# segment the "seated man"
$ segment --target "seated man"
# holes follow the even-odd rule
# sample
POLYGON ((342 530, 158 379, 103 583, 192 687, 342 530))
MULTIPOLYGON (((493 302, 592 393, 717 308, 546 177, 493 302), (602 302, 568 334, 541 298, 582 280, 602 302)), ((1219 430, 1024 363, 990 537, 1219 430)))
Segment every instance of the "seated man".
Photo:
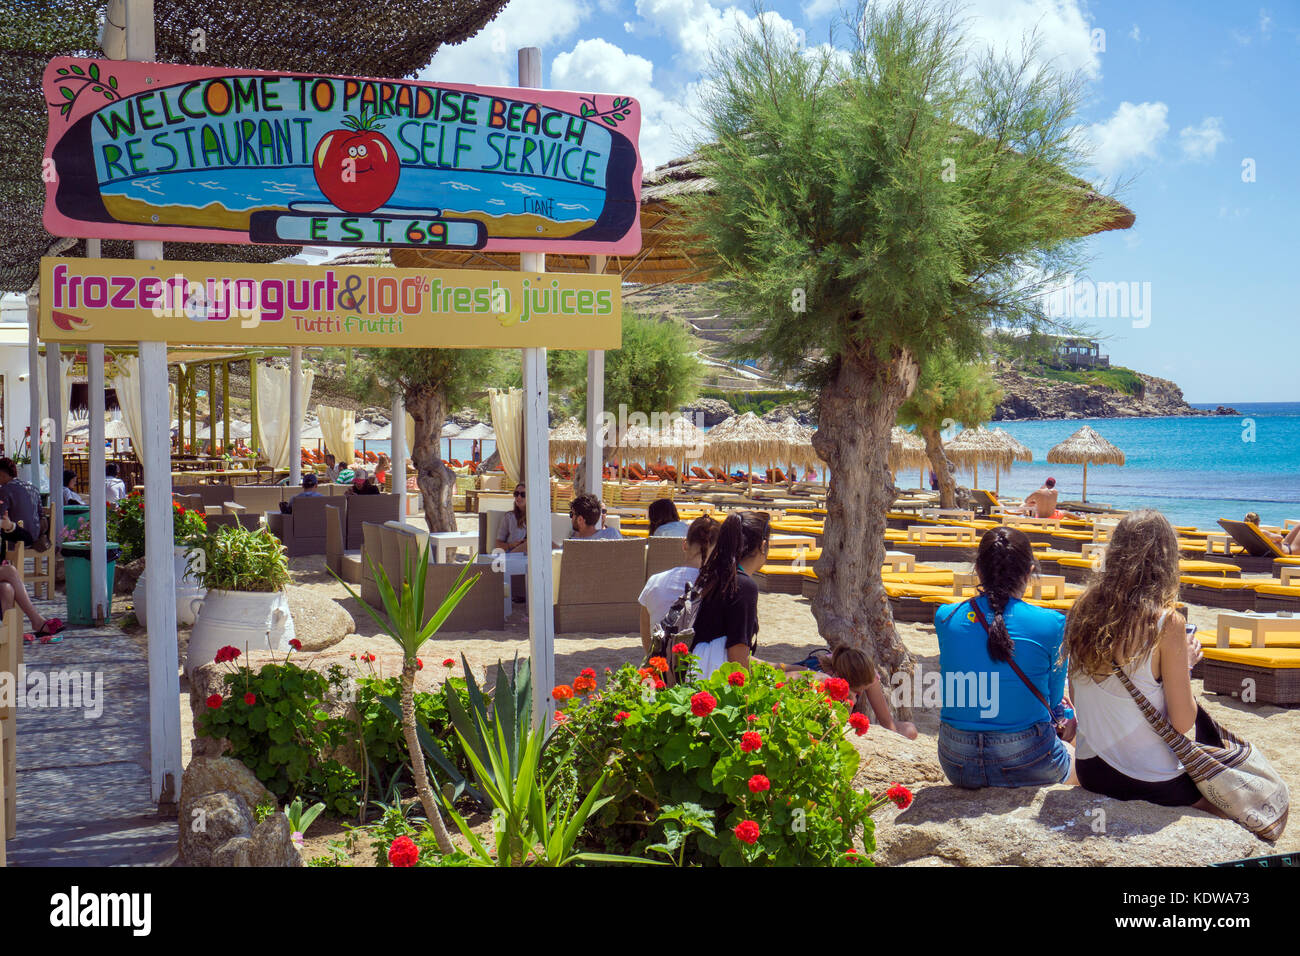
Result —
POLYGON ((1260 535, 1270 540, 1279 546, 1284 553, 1291 555, 1300 554, 1300 524, 1286 534, 1280 534, 1265 530, 1260 527, 1260 516, 1253 511, 1244 516, 1244 521, 1254 526, 1260 535))
POLYGON ((331 483, 335 482, 338 477, 341 467, 337 462, 335 456, 331 453, 327 451, 324 456, 325 472, 325 477, 327 482, 331 483))
POLYGON ((110 504, 118 501, 127 496, 127 491, 125 483, 118 475, 118 466, 114 463, 105 463, 105 501, 110 504))
POLYGON ((584 493, 571 501, 570 510, 573 532, 570 539, 606 539, 621 540, 622 536, 617 530, 601 527, 603 510, 600 500, 594 494, 584 493))
POLYGON ((1057 504, 1059 493, 1056 487, 1056 480, 1052 477, 1048 477, 1040 488, 1024 498, 1023 507, 1016 513, 1042 518, 1062 517, 1057 508, 1057 504))
POLYGON ((292 513, 293 504, 298 500, 302 498, 307 498, 322 497, 321 493, 317 491, 318 481, 317 476, 313 473, 307 473, 302 478, 301 486, 303 490, 283 506, 282 510, 284 514, 292 513))
POLYGON ((7 544, 17 541, 31 547, 39 533, 40 521, 39 496, 30 483, 19 478, 17 467, 11 458, 0 458, 0 560, 4 557, 7 544))

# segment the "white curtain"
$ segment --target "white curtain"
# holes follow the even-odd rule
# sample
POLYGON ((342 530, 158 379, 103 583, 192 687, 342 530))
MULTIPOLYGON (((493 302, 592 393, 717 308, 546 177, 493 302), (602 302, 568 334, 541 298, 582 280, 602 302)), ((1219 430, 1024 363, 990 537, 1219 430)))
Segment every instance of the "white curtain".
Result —
MULTIPOLYGON (((258 397, 256 412, 258 420, 258 432, 261 438, 263 450, 273 468, 286 469, 290 467, 290 369, 269 367, 258 365, 256 369, 258 397)), ((301 375, 302 408, 308 406, 315 371, 304 369, 301 375)), ((292 454, 301 454, 301 449, 292 450, 292 454)))
MULTIPOLYGON (((410 413, 405 413, 405 427, 406 449, 408 458, 410 457, 414 442, 414 419, 410 413)), ((435 435, 435 441, 440 442, 435 435)))
MULTIPOLYGON (((142 424, 139 370, 139 359, 133 355, 116 355, 113 360, 117 371, 108 383, 115 391, 121 412, 121 419, 129 433, 132 446, 137 458, 141 459, 142 447, 142 424)), ((169 384, 169 419, 174 406, 175 388, 169 384)))
POLYGON ((507 487, 512 487, 522 480, 523 468, 522 462, 523 450, 523 389, 493 389, 488 389, 492 425, 496 438, 496 446, 506 478, 507 487))
POLYGON ((347 467, 354 460, 356 424, 354 411, 319 405, 316 409, 321 430, 327 450, 334 455, 340 466, 347 467))

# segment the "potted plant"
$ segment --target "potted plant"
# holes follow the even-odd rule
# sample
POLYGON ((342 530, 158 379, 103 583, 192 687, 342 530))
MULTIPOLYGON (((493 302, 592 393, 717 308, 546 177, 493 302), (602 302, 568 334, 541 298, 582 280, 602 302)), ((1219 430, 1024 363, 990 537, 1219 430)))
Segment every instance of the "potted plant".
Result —
POLYGON ((195 623, 190 638, 185 668, 188 673, 196 666, 210 662, 221 647, 231 645, 246 651, 257 649, 284 650, 295 635, 285 590, 290 579, 288 562, 281 544, 265 527, 254 531, 239 526, 220 528, 202 537, 191 554, 190 569, 197 576, 207 595, 194 600, 195 623))
MULTIPOLYGON (((173 562, 178 624, 189 625, 194 623, 194 601, 204 595, 198 579, 189 569, 190 552, 206 533, 206 517, 202 511, 185 508, 173 501, 173 548, 171 558, 173 562)), ((136 491, 111 506, 108 511, 108 535, 121 545, 123 559, 130 561, 145 556, 144 496, 142 491, 136 491)), ((146 575, 141 573, 133 593, 136 618, 147 629, 146 575)))
MULTIPOLYGON (((60 548, 63 554, 65 571, 66 623, 73 626, 89 626, 95 623, 95 617, 91 594, 91 525, 88 518, 83 518, 73 526, 60 528, 60 548)), ((108 539, 106 543, 106 559, 105 572, 106 594, 111 608, 111 600, 116 561, 122 550, 118 543, 108 539)), ((104 608, 104 617, 109 615, 109 608, 104 608)))

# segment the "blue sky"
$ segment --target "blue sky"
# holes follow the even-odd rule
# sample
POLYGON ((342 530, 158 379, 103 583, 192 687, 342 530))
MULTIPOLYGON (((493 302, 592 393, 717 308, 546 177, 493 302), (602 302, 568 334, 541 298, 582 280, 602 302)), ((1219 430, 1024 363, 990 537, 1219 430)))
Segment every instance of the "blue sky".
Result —
MULTIPOLYGON (((1300 319, 1296 230, 1300 225, 1300 107, 1300 9, 1292 2, 1261 7, 1242 2, 1081 2, 1077 0, 976 0, 965 5, 971 43, 1018 48, 1025 31, 1039 30, 1043 55, 1089 76, 1089 95, 1080 119, 1095 148, 1093 178, 1099 182, 1128 181, 1121 197, 1138 215, 1133 229, 1091 239, 1092 263, 1076 283, 1124 282, 1149 291, 1149 312, 1092 318, 1113 362, 1177 381, 1192 402, 1300 401, 1300 319), (1253 160, 1254 182, 1242 181, 1245 160, 1253 160)), ((582 91, 631 94, 643 103, 642 154, 648 167, 681 154, 697 135, 693 114, 700 65, 710 45, 753 13, 749 5, 706 0, 514 0, 471 41, 439 51, 422 78, 514 86, 517 47, 541 46, 547 86, 582 91)), ((778 0, 767 5, 782 28, 815 44, 825 40, 839 0, 778 0)))

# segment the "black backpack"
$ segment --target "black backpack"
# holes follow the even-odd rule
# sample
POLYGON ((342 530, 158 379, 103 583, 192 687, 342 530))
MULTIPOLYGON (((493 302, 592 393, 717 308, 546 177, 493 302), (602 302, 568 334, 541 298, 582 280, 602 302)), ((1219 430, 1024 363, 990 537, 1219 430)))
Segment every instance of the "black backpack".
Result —
POLYGON ((660 622, 652 627, 650 647, 642 663, 643 668, 653 657, 663 657, 668 661, 669 671, 664 676, 665 684, 674 685, 677 669, 676 655, 671 650, 677 643, 691 644, 694 636, 694 625, 702 602, 703 592, 696 582, 685 585, 682 595, 673 604, 660 622))

